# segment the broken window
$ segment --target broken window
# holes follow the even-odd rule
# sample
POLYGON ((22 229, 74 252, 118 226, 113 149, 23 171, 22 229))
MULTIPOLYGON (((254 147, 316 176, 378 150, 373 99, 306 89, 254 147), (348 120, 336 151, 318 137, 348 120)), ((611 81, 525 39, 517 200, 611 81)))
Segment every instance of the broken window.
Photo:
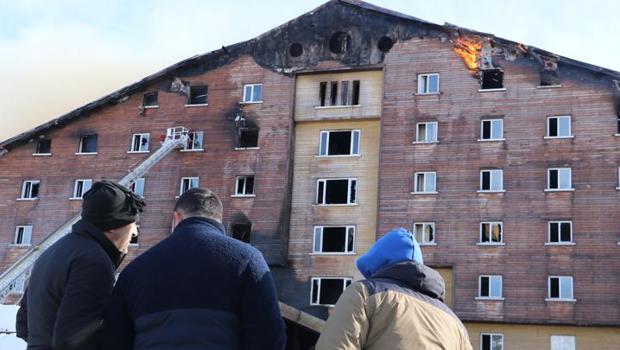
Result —
POLYGON ((187 104, 190 105, 206 105, 207 103, 207 97, 208 87, 204 85, 200 85, 198 86, 190 86, 189 89, 189 96, 187 104))
POLYGON ((250 243, 251 239, 251 223, 237 223, 232 225, 232 237, 236 239, 246 243, 250 243))
POLYGON ((331 306, 335 305, 340 296, 343 292, 351 283, 351 278, 336 278, 314 277, 311 280, 311 305, 316 305, 331 306))
POLYGON ((439 73, 430 73, 428 74, 418 74, 418 94, 439 94, 439 73))
POLYGON ((130 190, 137 195, 143 198, 146 196, 144 195, 145 189, 145 179, 143 178, 138 178, 128 186, 129 191, 130 190))
POLYGON ((146 133, 141 133, 139 134, 133 134, 132 137, 132 143, 130 152, 148 152, 149 148, 150 134, 146 133))
POLYGON ((236 184, 235 195, 240 196, 249 196, 254 194, 254 177, 253 175, 250 175, 246 176, 238 176, 236 179, 236 184))
POLYGON ((492 276, 479 276, 479 297, 482 298, 497 299, 502 298, 502 276, 496 275, 492 276))
POLYGON ((14 241, 13 244, 18 245, 30 245, 31 243, 32 231, 32 226, 16 226, 15 235, 14 241))
POLYGON ((413 223, 413 232, 417 242, 422 245, 427 244, 431 244, 435 243, 435 223, 413 223))
POLYGON ((480 222, 480 244, 499 244, 503 242, 503 222, 480 222))
POLYGON ((148 108, 154 108, 158 107, 158 93, 157 91, 153 91, 151 92, 145 93, 143 96, 143 107, 148 108))
POLYGON ((42 155, 47 155, 51 154, 51 140, 49 139, 42 139, 37 141, 36 150, 35 149, 35 154, 42 155))
POLYGON ((23 182, 22 188, 21 195, 20 199, 34 199, 38 198, 40 184, 40 180, 27 180, 23 182))
POLYGON ((547 118, 547 137, 554 138, 571 137, 571 116, 554 116, 547 118))
POLYGON ((503 72, 499 69, 489 69, 487 70, 482 70, 481 73, 482 74, 481 89, 499 89, 503 88, 503 72))
POLYGON ((238 148, 254 148, 258 147, 258 137, 259 129, 244 129, 239 131, 238 148))
POLYGON ((178 195, 181 195, 188 190, 194 188, 198 188, 199 186, 199 178, 197 177, 185 177, 181 179, 180 194, 178 195))
POLYGON ((421 143, 433 143, 437 142, 438 126, 438 122, 427 122, 423 123, 417 123, 416 142, 421 143))
POLYGON ((548 225, 549 234, 548 239, 549 243, 572 243, 572 221, 551 221, 548 225))
POLYGON ((347 33, 343 32, 336 32, 331 36, 329 43, 329 47, 331 52, 337 54, 341 54, 345 53, 350 49, 351 45, 351 37, 347 33))
POLYGON ((319 106, 342 106, 359 105, 360 93, 360 80, 354 80, 352 81, 342 81, 320 82, 319 87, 319 106))
POLYGON ((495 169, 491 170, 482 170, 480 173, 480 191, 496 192, 500 192, 504 190, 503 187, 503 170, 499 169, 495 169))
POLYGON ((414 193, 436 193, 437 189, 436 188, 436 172, 418 172, 414 174, 414 193))
POLYGON ((503 343, 504 338, 503 334, 481 333, 480 337, 481 341, 480 350, 504 350, 504 341, 503 343))
POLYGON ((550 335, 550 350, 575 350, 576 348, 575 336, 557 335, 550 335))
POLYGON ((324 226, 315 226, 314 231, 314 238, 313 253, 354 253, 355 226, 332 226, 328 227, 324 226))
POLYGON ((92 186, 93 184, 93 180, 87 179, 84 179, 80 180, 75 180, 75 184, 73 187, 73 197, 70 198, 73 199, 82 199, 83 196, 84 198, 84 193, 88 192, 92 186))
POLYGON ((202 131, 196 131, 192 132, 188 132, 188 141, 186 145, 184 146, 183 150, 186 151, 204 151, 203 146, 204 132, 202 131))
POLYGON ((97 134, 92 134, 88 135, 84 135, 80 137, 79 149, 78 153, 85 154, 89 154, 95 153, 97 152, 97 148, 98 138, 97 134))
MULTIPOLYGON (((322 106, 326 106, 326 102, 327 86, 327 82, 320 82, 319 89, 319 105, 322 106)), ((620 117, 619 119, 619 126, 620 124, 620 117)))
POLYGON ((573 293, 573 276, 550 276, 548 280, 548 299, 567 300, 574 300, 573 293))
POLYGON ((552 168, 548 170, 548 185, 547 190, 572 190, 571 168, 552 168))
POLYGON ((503 140, 503 119, 491 119, 487 120, 481 120, 481 140, 487 141, 494 140, 503 140))
POLYGON ((360 130, 350 130, 348 131, 321 131, 320 136, 320 146, 319 155, 324 156, 351 155, 360 155, 360 130))
POLYGON ((317 204, 321 205, 342 204, 356 204, 356 179, 323 179, 318 181, 317 188, 317 204))
POLYGON ((243 102, 249 103, 247 102, 262 102, 262 84, 246 84, 248 85, 244 85, 243 102))

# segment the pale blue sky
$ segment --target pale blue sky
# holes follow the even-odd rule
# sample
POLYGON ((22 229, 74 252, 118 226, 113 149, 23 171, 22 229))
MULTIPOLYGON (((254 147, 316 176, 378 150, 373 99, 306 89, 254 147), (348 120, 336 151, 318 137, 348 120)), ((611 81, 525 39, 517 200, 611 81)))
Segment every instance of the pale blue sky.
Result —
MULTIPOLYGON (((0 75, 3 79, 0 89, 0 136, 2 140, 69 111, 185 58, 249 39, 315 8, 325 2, 316 0, 290 1, 263 0, 259 1, 169 0, 133 1, 108 0, 104 1, 64 0, 0 0, 0 75)), ((579 1, 573 0, 529 0, 481 1, 443 0, 426 1, 416 0, 376 0, 374 4, 440 24, 447 22, 542 48, 561 55, 620 71, 619 21, 620 1, 610 0, 579 1)))

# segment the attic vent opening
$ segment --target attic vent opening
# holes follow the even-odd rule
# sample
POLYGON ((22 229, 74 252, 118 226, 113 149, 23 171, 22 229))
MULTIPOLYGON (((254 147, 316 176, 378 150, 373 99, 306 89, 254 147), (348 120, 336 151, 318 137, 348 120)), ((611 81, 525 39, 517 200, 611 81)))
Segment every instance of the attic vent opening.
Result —
POLYGON ((298 57, 302 55, 303 53, 303 47, 300 43, 294 42, 296 43, 292 43, 289 48, 289 54, 293 57, 298 57))
POLYGON ((331 36, 329 43, 329 47, 331 52, 337 54, 342 54, 347 52, 351 47, 351 36, 344 32, 336 32, 331 36))
POLYGON ((394 45, 394 41, 389 37, 388 36, 384 36, 379 40, 378 45, 379 50, 385 53, 389 52, 393 46, 394 45))
POLYGON ((482 86, 481 84, 481 89, 498 89, 503 88, 503 71, 499 69, 489 69, 481 71, 482 76, 481 80, 482 86))

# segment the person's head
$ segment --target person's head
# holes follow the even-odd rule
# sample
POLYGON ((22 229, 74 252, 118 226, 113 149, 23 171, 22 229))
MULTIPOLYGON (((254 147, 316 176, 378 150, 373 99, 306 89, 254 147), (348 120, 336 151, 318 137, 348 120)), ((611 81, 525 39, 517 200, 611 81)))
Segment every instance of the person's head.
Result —
POLYGON ((220 223, 222 222, 223 205, 221 201, 215 193, 208 189, 204 188, 194 188, 183 193, 176 203, 173 216, 173 230, 182 220, 192 217, 200 217, 212 219, 220 223))
POLYGON ((82 218, 102 230, 107 238, 114 244, 119 251, 127 253, 130 240, 132 236, 137 236, 138 231, 136 222, 139 220, 139 216, 146 204, 143 199, 136 195, 125 187, 110 181, 102 181, 94 183, 90 190, 83 195, 82 218))
POLYGON ((414 261, 423 265, 422 253, 420 247, 412 233, 403 228, 398 228, 392 230, 382 237, 372 246, 368 252, 359 258, 356 262, 357 267, 365 278, 369 278, 377 272, 382 269, 400 262, 407 261, 414 261))

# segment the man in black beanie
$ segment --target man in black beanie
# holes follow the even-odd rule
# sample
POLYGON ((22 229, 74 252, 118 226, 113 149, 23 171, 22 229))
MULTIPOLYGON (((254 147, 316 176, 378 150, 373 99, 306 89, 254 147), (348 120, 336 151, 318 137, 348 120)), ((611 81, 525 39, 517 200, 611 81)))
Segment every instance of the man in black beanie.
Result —
POLYGON ((45 350, 56 350, 73 349, 77 350, 96 349, 104 311, 115 281, 115 271, 119 266, 127 252, 131 237, 137 234, 137 222, 145 204, 143 200, 124 187, 109 181, 96 182, 83 198, 82 219, 72 227, 72 232, 61 239, 49 248, 39 257, 32 270, 29 284, 17 315, 18 336, 28 342, 28 349, 45 350))

